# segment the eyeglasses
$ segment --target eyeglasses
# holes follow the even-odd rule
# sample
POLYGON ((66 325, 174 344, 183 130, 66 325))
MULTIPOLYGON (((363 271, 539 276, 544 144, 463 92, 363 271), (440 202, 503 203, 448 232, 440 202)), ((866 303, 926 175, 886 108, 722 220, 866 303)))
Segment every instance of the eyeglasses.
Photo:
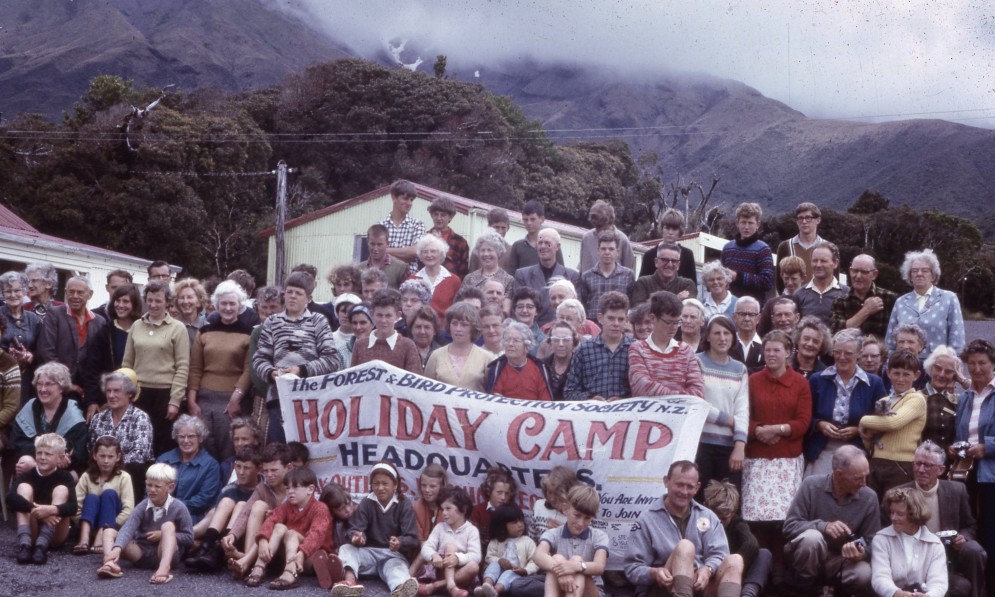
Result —
POLYGON ((759 316, 759 312, 734 312, 734 315, 737 316, 749 318, 754 318, 759 316))
POLYGON ((911 268, 910 271, 911 274, 929 274, 933 271, 929 268, 911 268))
POLYGON ((832 353, 835 359, 836 358, 846 357, 847 359, 852 358, 856 356, 856 352, 854 351, 833 350, 832 353))
POLYGON ((809 215, 802 215, 796 217, 796 221, 801 222, 806 222, 813 221, 819 219, 818 217, 809 215))
POLYGON ((680 259, 672 259, 666 258, 658 257, 655 259, 663 264, 668 264, 673 265, 678 264, 680 263, 680 259))
POLYGON ((573 342, 573 337, 559 337, 553 336, 549 338, 549 339, 552 344, 564 345, 573 342))
POLYGON ((529 311, 536 310, 536 305, 529 303, 518 303, 515 307, 516 310, 520 310, 529 311))
POLYGON ((679 320, 669 320, 661 318, 657 318, 657 322, 658 321, 665 325, 670 327, 674 327, 680 325, 681 321, 679 320))
POLYGON ((874 269, 866 269, 852 268, 852 266, 849 270, 852 276, 857 274, 864 275, 869 275, 879 270, 874 269))

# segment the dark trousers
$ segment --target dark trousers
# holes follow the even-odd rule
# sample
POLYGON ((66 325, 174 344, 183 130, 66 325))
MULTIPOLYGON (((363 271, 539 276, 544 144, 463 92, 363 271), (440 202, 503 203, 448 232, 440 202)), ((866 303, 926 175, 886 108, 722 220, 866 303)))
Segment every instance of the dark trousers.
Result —
POLYGON ((280 404, 278 400, 267 402, 268 420, 268 424, 267 443, 286 443, 286 438, 283 426, 283 419, 280 404))
POLYGON ((742 476, 740 471, 732 472, 728 464, 733 448, 714 444, 699 443, 695 461, 699 468, 699 481, 701 486, 695 498, 698 502, 703 502, 703 491, 710 480, 728 480, 741 490, 742 486, 741 482, 742 476))
POLYGON ((154 388, 142 387, 138 398, 135 402, 135 406, 141 409, 149 416, 153 431, 153 453, 157 457, 176 447, 176 443, 172 438, 172 428, 173 422, 166 419, 170 398, 170 388, 154 388))

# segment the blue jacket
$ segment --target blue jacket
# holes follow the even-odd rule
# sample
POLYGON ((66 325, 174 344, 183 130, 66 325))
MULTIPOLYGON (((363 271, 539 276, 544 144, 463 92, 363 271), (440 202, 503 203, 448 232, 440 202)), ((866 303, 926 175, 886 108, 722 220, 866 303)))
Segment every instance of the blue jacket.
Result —
MULTIPOLYGON (((829 440, 816 428, 820 421, 833 421, 833 411, 837 394, 835 381, 836 371, 835 367, 830 367, 811 375, 809 382, 813 403, 811 425, 805 441, 803 453, 807 461, 814 461, 826 446, 829 440)), ((858 381, 851 395, 849 414, 845 426, 856 426, 864 415, 872 414, 875 401, 888 394, 883 385, 881 378, 858 369, 857 373, 858 381), (866 381, 862 376, 866 375, 866 381)), ((864 448, 858 435, 850 443, 859 448, 864 448)))
POLYGON ((969 389, 960 396, 957 406, 955 421, 955 441, 969 441, 973 443, 984 443, 985 457, 977 462, 979 483, 995 483, 995 392, 989 395, 982 403, 979 421, 979 437, 968 437, 968 429, 975 396, 975 392, 969 389))
POLYGON ((214 504, 221 485, 220 478, 220 468, 218 462, 208 454, 205 448, 202 447, 190 462, 182 463, 179 449, 174 449, 160 456, 156 461, 172 465, 177 471, 177 478, 174 496, 186 505, 195 524, 203 517, 214 504))

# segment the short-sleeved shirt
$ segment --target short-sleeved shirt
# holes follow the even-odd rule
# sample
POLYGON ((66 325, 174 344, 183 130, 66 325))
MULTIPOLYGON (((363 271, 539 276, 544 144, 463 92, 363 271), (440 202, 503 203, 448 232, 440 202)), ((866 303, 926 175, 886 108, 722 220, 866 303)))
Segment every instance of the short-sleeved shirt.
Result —
MULTIPOLYGON (((550 545, 550 553, 561 555, 568 560, 575 555, 581 557, 582 561, 589 562, 593 560, 596 551, 603 550, 607 553, 609 552, 609 538, 604 531, 590 527, 577 536, 572 535, 566 523, 557 527, 546 530, 540 537, 539 544, 545 542, 550 545)), ((592 576, 597 586, 602 586, 601 576, 592 576)))

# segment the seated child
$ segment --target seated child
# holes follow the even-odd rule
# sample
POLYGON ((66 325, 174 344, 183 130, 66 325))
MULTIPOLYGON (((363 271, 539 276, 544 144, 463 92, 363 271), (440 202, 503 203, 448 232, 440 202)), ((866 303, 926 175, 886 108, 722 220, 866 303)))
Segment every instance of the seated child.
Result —
POLYGON ((330 558, 339 559, 332 554, 331 517, 326 504, 314 499, 317 483, 316 475, 306 466, 290 470, 284 478, 287 489, 287 501, 279 506, 266 518, 257 536, 258 558, 245 582, 247 586, 258 587, 264 580, 266 567, 275 557, 282 545, 285 564, 283 573, 269 584, 269 589, 282 590, 297 586, 299 573, 313 571, 319 578, 319 582, 323 588, 330 588, 336 579, 331 579, 330 558))
POLYGON ((513 580, 538 572, 538 567, 533 560, 536 544, 525 532, 526 526, 523 512, 514 503, 496 507, 490 514, 490 540, 488 544, 485 559, 487 564, 483 576, 483 584, 474 590, 474 597, 494 597, 507 591, 513 580))
POLYGON ((481 555, 479 530, 467 519, 473 507, 470 498, 461 487, 449 486, 442 489, 438 496, 442 520, 437 524, 428 538, 422 545, 421 556, 437 570, 436 577, 443 576, 441 580, 421 585, 418 590, 419 595, 429 595, 444 587, 452 597, 467 597, 469 592, 461 587, 473 585, 479 570, 481 555))
POLYGON ((333 528, 332 533, 333 545, 338 546, 347 542, 346 532, 349 521, 356 508, 356 504, 352 500, 351 495, 343 486, 337 483, 328 483, 323 488, 319 498, 328 507, 333 519, 333 528))
MULTIPOLYGON (((254 421, 248 417, 237 417, 230 422, 230 434, 233 448, 232 455, 219 463, 221 485, 224 490, 229 485, 236 482, 234 470, 236 456, 242 448, 249 447, 259 450, 262 442, 262 433, 254 421)), ((206 529, 206 523, 204 528, 200 529, 195 526, 195 535, 200 537, 206 529)))
POLYGON ((119 440, 116 436, 105 435, 96 439, 90 452, 90 463, 88 469, 84 472, 76 486, 76 496, 79 507, 79 540, 73 551, 73 555, 83 555, 93 553, 103 553, 103 531, 107 528, 119 528, 127 519, 135 505, 132 481, 130 475, 123 470, 123 457, 119 440), (89 547, 92 534, 93 548, 89 547))
POLYGON ((122 556, 139 568, 156 569, 148 581, 155 585, 167 584, 174 578, 170 571, 179 564, 181 553, 193 543, 193 525, 188 509, 180 500, 170 494, 175 488, 177 473, 173 467, 164 463, 155 463, 146 472, 146 498, 137 505, 119 532, 109 528, 105 530, 103 566, 97 572, 99 578, 119 578, 124 575, 118 562, 122 556))
POLYGON ((575 485, 566 496, 566 521, 561 529, 551 528, 543 533, 533 558, 540 569, 547 572, 545 583, 545 595, 552 597, 558 596, 597 597, 601 586, 601 575, 604 571, 609 549, 609 539, 605 532, 599 529, 590 528, 590 524, 597 514, 600 504, 598 492, 592 487, 585 485, 575 485))
POLYGON ((476 525, 480 532, 482 549, 487 546, 490 540, 490 521, 491 513, 498 507, 512 503, 517 492, 517 484, 510 472, 499 467, 490 467, 484 481, 480 487, 480 492, 486 501, 475 506, 470 517, 471 522, 476 525))
POLYGON ((264 520, 275 508, 286 500, 287 493, 284 479, 289 469, 290 455, 286 445, 278 443, 271 443, 264 448, 262 456, 262 468, 263 482, 257 484, 252 494, 232 523, 228 533, 221 538, 221 545, 227 559, 227 566, 234 579, 240 581, 247 575, 257 556, 256 536, 264 520), (244 553, 237 550, 237 542, 244 537, 244 553))
POLYGON ((412 506, 403 494, 397 469, 390 462, 382 461, 372 466, 370 476, 371 493, 361 502, 350 520, 348 531, 349 543, 339 546, 339 554, 346 578, 333 586, 332 593, 334 597, 359 597, 366 589, 356 580, 361 576, 378 575, 388 586, 392 597, 414 597, 418 590, 418 582, 409 575, 407 559, 404 554, 419 547, 417 527, 412 506))
POLYGON ((741 597, 756 597, 762 593, 771 568, 772 556, 770 550, 759 548, 759 543, 746 522, 738 516, 740 495, 735 485, 727 481, 711 480, 704 491, 704 505, 715 513, 724 526, 729 545, 729 554, 739 554, 744 560, 744 572, 741 593, 741 597))
POLYGON ((6 498, 9 507, 16 512, 18 547, 16 559, 18 564, 34 563, 41 566, 47 562, 49 547, 59 547, 67 538, 70 519, 77 511, 77 504, 74 479, 71 473, 59 466, 66 458, 66 440, 56 433, 46 433, 35 438, 35 466, 17 475, 6 498))
POLYGON ((234 472, 236 479, 235 483, 228 486, 222 491, 217 504, 212 510, 211 519, 204 519, 209 523, 203 534, 200 546, 189 554, 184 563, 188 568, 205 572, 219 570, 224 559, 221 544, 221 533, 235 518, 251 497, 259 481, 259 473, 262 460, 261 454, 250 444, 246 444, 235 454, 234 472))
POLYGON ((394 366, 419 375, 423 373, 422 361, 416 346, 412 339, 401 336, 394 327, 401 310, 401 293, 389 287, 375 291, 371 301, 372 314, 375 328, 368 338, 361 341, 358 337, 353 349, 351 367, 375 360, 381 360, 394 366))
POLYGON ((290 457, 290 461, 287 470, 295 468, 306 467, 310 458, 310 453, 308 448, 303 443, 296 441, 291 441, 286 444, 290 457))
POLYGON ((534 503, 530 518, 529 535, 537 541, 547 529, 555 528, 563 524, 566 520, 565 512, 568 506, 566 502, 566 495, 571 488, 579 483, 574 470, 566 466, 560 465, 553 468, 541 482, 543 498, 534 503))
MULTIPOLYGON (((418 480, 418 486, 420 497, 412 504, 418 528, 419 539, 422 543, 427 539, 438 522, 439 512, 439 506, 437 498, 440 490, 448 485, 448 481, 445 469, 437 463, 431 463, 424 468, 418 480)), ((435 579, 434 568, 423 559, 419 553, 409 567, 409 574, 417 579, 425 578, 435 579)))

